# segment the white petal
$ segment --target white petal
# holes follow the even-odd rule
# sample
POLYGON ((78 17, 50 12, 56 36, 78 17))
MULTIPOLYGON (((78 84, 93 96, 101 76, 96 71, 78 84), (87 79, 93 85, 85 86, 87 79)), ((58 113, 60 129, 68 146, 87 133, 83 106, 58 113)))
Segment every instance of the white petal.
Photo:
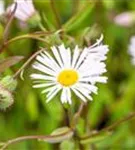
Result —
POLYGON ((69 47, 67 50, 67 67, 70 68, 71 66, 71 51, 69 47))
POLYGON ((74 88, 71 87, 71 88, 76 95, 82 100, 85 102, 86 102, 86 98, 79 92, 74 88))
POLYGON ((34 68, 44 73, 55 77, 57 74, 57 73, 50 69, 39 63, 35 63, 34 65, 33 63, 33 68, 34 68))
POLYGON ((28 4, 29 9, 31 12, 35 12, 35 7, 34 9, 33 1, 31 0, 26 0, 27 6, 28 4))
POLYGON ((91 64, 90 64, 86 62, 82 63, 84 64, 82 65, 81 66, 78 70, 78 71, 81 75, 81 77, 93 76, 100 75, 106 72, 106 67, 105 69, 106 65, 102 62, 97 62, 93 61, 93 64, 91 61, 91 64))
POLYGON ((48 80, 52 81, 56 81, 56 78, 55 77, 51 77, 46 75, 38 74, 32 74, 30 77, 34 79, 48 80))
POLYGON ((132 57, 132 64, 135 65, 135 36, 134 36, 130 39, 129 52, 129 53, 132 57))
POLYGON ((101 76, 96 76, 94 77, 82 78, 81 77, 80 82, 91 82, 93 84, 97 83, 95 82, 106 83, 107 81, 107 77, 101 76))
POLYGON ((61 90, 61 87, 57 87, 57 89, 53 91, 50 91, 50 93, 48 93, 47 97, 49 98, 45 101, 48 103, 57 93, 61 90))
POLYGON ((58 47, 60 54, 64 67, 65 68, 69 67, 67 66, 68 62, 67 60, 68 54, 66 49, 64 45, 63 44, 58 47))
POLYGON ((88 99, 91 100, 92 100, 92 97, 89 95, 88 90, 82 87, 75 87, 75 89, 88 99))
POLYGON ((69 103, 70 105, 72 102, 71 97, 71 93, 70 88, 65 89, 67 90, 67 100, 69 103))
POLYGON ((80 53, 79 50, 78 46, 76 46, 73 54, 71 67, 74 68, 80 53))
POLYGON ((61 68, 65 67, 64 66, 62 61, 60 57, 60 53, 59 55, 57 48, 56 50, 56 47, 52 46, 54 47, 51 48, 54 55, 61 68))
POLYGON ((42 83, 34 85, 33 88, 41 88, 50 86, 58 84, 55 82, 51 82, 53 83, 42 83))
POLYGON ((47 88, 41 92, 43 94, 49 92, 54 91, 59 87, 58 83, 57 85, 50 87, 47 88))
POLYGON ((41 53, 41 56, 37 56, 37 60, 38 60, 43 63, 49 67, 53 70, 59 72, 60 68, 59 66, 53 58, 46 52, 44 53, 45 54, 41 53))
POLYGON ((79 82, 77 85, 77 87, 82 87, 90 91, 91 92, 95 92, 93 93, 97 94, 97 90, 98 88, 94 85, 89 84, 87 83, 83 83, 79 82))
POLYGON ((86 57, 88 54, 88 49, 86 47, 82 52, 75 66, 75 69, 78 69, 83 62, 86 57))
POLYGON ((20 2, 22 3, 18 3, 17 8, 18 9, 23 13, 25 14, 26 18, 30 16, 29 15, 32 13, 29 11, 28 4, 27 6, 25 2, 20 2))
MULTIPOLYGON (((26 17, 26 15, 25 14, 20 11, 22 10, 16 9, 15 13, 15 17, 19 19, 20 20, 25 21, 26 17)), ((9 6, 6 11, 7 14, 11 14, 13 11, 15 7, 15 4, 13 4, 9 6)))
POLYGON ((64 86, 61 94, 61 102, 64 103, 67 101, 66 90, 66 88, 64 86))

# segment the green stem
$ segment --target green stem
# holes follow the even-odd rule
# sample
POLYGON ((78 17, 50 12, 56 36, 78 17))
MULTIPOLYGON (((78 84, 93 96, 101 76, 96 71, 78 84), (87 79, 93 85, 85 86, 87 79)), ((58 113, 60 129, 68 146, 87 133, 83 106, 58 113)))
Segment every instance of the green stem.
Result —
POLYGON ((76 125, 81 114, 84 107, 84 105, 86 105, 83 101, 83 104, 82 102, 78 110, 75 114, 71 123, 71 127, 74 129, 76 125))

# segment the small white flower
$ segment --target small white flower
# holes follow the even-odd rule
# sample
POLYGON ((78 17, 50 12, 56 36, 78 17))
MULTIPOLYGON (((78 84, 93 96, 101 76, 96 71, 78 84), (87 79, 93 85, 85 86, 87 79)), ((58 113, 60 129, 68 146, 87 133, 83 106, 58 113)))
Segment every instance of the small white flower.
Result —
POLYGON ((33 68, 41 72, 42 73, 32 73, 31 78, 35 80, 34 83, 35 83, 34 88, 46 88, 41 92, 43 93, 47 93, 47 102, 48 102, 60 92, 61 92, 61 96, 60 98, 62 103, 67 103, 71 104, 72 103, 71 96, 71 91, 75 93, 77 97, 79 97, 82 101, 86 102, 88 98, 88 100, 92 100, 91 93, 97 93, 97 87, 95 86, 95 82, 106 83, 107 79, 105 76, 101 76, 106 70, 105 68, 106 66, 104 62, 101 62, 106 59, 106 56, 105 56, 108 51, 108 46, 106 45, 99 45, 99 41, 96 41, 98 42, 89 48, 84 48, 82 52, 77 45, 75 48, 73 54, 71 54, 71 52, 70 48, 65 48, 64 44, 61 45, 57 47, 53 46, 51 49, 54 56, 54 58, 47 52, 45 51, 38 55, 36 59, 37 61, 33 64, 33 68))
POLYGON ((129 53, 132 57, 132 62, 135 66, 135 36, 133 36, 130 41, 129 49, 129 53))
POLYGON ((5 11, 4 4, 4 0, 0 0, 0 15, 2 15, 5 11))
POLYGON ((7 14, 9 14, 13 11, 15 7, 15 3, 16 3, 17 3, 17 8, 15 12, 15 17, 21 21, 25 22, 36 13, 36 11, 33 4, 32 0, 14 0, 14 2, 16 2, 7 8, 7 14))

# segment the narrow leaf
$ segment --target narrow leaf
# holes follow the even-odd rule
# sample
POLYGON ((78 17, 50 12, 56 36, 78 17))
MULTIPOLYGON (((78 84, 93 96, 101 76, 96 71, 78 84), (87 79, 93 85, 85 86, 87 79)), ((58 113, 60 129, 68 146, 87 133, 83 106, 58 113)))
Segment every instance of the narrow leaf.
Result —
POLYGON ((77 28, 79 27, 77 26, 80 26, 88 16, 91 12, 93 8, 93 4, 91 3, 89 4, 88 4, 79 12, 74 16, 64 25, 63 24, 63 29, 67 31, 68 32, 69 32, 77 28))

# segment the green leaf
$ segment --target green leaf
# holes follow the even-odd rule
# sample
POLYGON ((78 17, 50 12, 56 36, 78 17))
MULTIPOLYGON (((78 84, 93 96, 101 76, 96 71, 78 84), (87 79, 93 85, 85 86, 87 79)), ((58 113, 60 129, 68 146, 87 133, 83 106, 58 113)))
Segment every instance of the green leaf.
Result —
POLYGON ((38 120, 39 114, 38 106, 38 102, 36 96, 34 92, 30 91, 28 94, 26 103, 26 107, 28 114, 29 117, 31 121, 35 121, 38 120))
POLYGON ((45 14, 46 13, 42 13, 44 22, 46 23, 48 29, 53 31, 54 29, 55 31, 55 26, 49 21, 45 14))
POLYGON ((10 57, 0 62, 0 73, 3 72, 10 67, 16 64, 24 58, 23 56, 12 56, 14 57, 10 57))
POLYGON ((67 31, 68 32, 69 32, 77 28, 78 28, 78 25, 79 27, 89 15, 91 12, 93 8, 93 3, 88 3, 83 9, 74 16, 64 25, 63 24, 63 29, 67 31))
POLYGON ((75 150, 75 145, 73 141, 71 140, 67 140, 63 141, 60 145, 60 150, 75 150))
POLYGON ((68 127, 61 127, 63 128, 59 128, 55 130, 50 134, 52 135, 56 135, 61 134, 65 132, 68 132, 70 128, 68 127))

